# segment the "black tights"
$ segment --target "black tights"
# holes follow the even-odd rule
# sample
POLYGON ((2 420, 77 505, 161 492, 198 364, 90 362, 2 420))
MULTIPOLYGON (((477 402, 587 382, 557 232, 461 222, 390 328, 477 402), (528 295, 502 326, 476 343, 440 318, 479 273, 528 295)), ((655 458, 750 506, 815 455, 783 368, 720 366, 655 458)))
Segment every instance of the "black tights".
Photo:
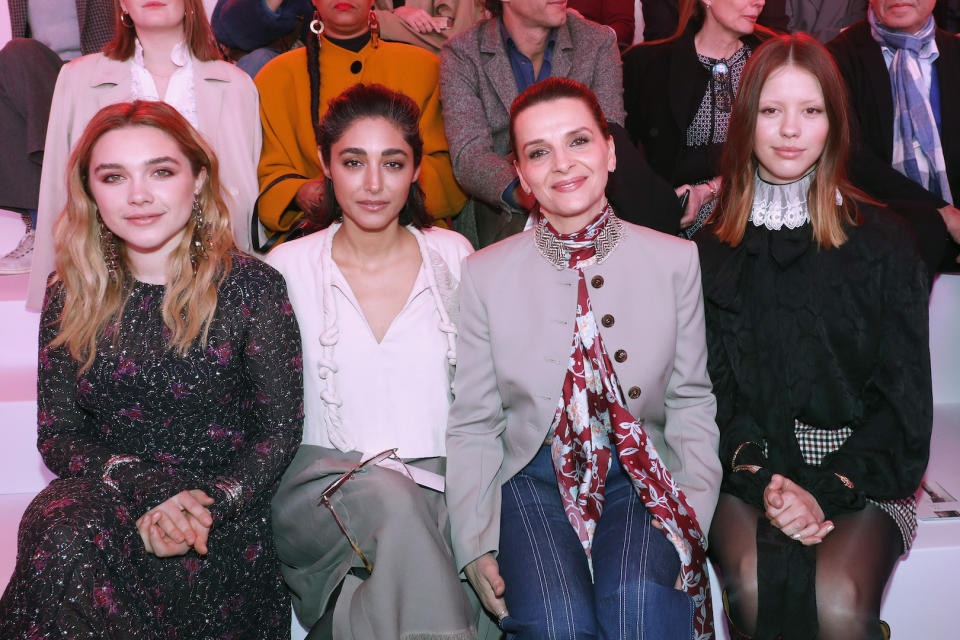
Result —
MULTIPOLYGON (((874 505, 868 503, 862 511, 833 518, 835 527, 817 547, 816 578, 816 594, 819 629, 818 640, 872 640, 882 638, 879 616, 882 594, 902 548, 902 540, 897 526, 890 517, 874 505)), ((756 530, 761 511, 728 494, 721 493, 710 531, 711 556, 718 564, 728 596, 731 621, 741 632, 751 636, 756 628, 758 599, 757 586, 756 530)))

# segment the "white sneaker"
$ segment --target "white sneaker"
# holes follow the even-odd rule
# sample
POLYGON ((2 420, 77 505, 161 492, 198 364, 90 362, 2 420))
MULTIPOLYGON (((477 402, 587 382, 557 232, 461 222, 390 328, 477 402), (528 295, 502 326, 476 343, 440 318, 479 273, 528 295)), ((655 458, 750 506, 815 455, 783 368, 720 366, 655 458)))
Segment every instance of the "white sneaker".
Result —
POLYGON ((33 228, 28 228, 15 248, 0 259, 0 275, 22 274, 30 271, 34 247, 35 231, 33 228))

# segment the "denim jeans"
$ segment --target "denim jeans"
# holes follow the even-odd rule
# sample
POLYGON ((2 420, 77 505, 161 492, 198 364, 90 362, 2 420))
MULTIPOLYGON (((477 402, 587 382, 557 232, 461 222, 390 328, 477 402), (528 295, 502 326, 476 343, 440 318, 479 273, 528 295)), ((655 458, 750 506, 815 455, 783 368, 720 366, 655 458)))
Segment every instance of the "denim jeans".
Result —
POLYGON ((694 607, 691 597, 673 588, 680 569, 678 554, 663 532, 651 526, 651 518, 614 454, 605 485, 605 501, 592 546, 593 577, 580 541, 564 512, 549 447, 545 445, 527 466, 503 485, 499 564, 501 574, 506 584, 505 599, 510 614, 501 624, 509 639, 587 640, 592 638, 661 640, 692 639, 694 607))

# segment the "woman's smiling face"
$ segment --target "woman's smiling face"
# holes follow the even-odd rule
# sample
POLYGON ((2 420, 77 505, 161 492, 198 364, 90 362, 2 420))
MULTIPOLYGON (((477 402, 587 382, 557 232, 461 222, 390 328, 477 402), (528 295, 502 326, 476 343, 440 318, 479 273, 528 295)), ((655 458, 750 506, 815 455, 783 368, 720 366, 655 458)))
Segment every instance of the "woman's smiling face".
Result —
POLYGON ((609 172, 614 170, 616 162, 613 140, 603 135, 593 113, 582 99, 564 97, 538 103, 528 107, 517 115, 513 125, 514 139, 517 156, 516 164, 521 184, 524 190, 533 194, 540 206, 542 214, 562 233, 569 233, 581 229, 600 212, 605 201, 604 193, 609 172))

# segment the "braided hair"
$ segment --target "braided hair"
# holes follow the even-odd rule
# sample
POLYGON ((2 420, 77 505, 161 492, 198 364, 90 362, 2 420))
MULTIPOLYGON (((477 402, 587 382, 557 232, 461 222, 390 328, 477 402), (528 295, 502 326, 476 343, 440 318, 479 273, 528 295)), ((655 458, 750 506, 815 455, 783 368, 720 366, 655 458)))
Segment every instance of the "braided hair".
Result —
MULTIPOLYGON (((320 62, 319 58, 320 50, 320 40, 322 36, 316 34, 316 37, 309 36, 305 38, 305 42, 307 61, 307 68, 310 86, 310 101, 311 119, 316 145, 320 148, 320 118, 319 113, 320 103, 320 62)), ((315 20, 319 20, 319 14, 315 14, 315 20)))

